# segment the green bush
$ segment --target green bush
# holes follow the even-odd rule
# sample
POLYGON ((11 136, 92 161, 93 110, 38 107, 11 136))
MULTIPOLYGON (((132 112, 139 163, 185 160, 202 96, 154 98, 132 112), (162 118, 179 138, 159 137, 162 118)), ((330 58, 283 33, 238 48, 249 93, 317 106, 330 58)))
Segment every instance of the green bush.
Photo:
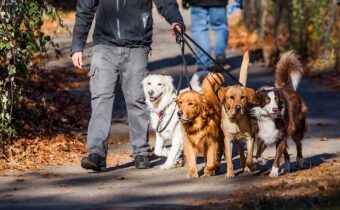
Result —
POLYGON ((0 96, 1 100, 0 107, 0 135, 1 143, 5 142, 4 140, 8 139, 16 134, 17 120, 13 116, 17 109, 16 109, 23 100, 27 89, 25 85, 30 78, 30 75, 34 70, 41 69, 42 64, 41 60, 50 46, 56 47, 50 36, 44 34, 41 30, 43 22, 43 18, 49 15, 55 20, 60 17, 58 11, 52 6, 45 1, 29 0, 0 0, 0 67, 0 96))

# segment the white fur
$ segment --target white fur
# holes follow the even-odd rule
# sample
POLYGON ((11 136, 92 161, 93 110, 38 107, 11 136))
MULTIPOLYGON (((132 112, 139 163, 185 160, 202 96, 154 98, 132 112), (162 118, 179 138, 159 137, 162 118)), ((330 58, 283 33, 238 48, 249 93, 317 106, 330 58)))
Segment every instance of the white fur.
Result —
POLYGON ((251 111, 251 115, 255 117, 257 120, 259 131, 257 135, 261 140, 265 142, 266 145, 271 145, 277 141, 279 132, 276 128, 273 119, 268 113, 267 111, 259 107, 253 107, 251 111))
MULTIPOLYGON (((256 118, 258 123, 259 129, 258 136, 261 140, 265 142, 266 145, 271 145, 277 141, 279 133, 279 129, 276 129, 274 120, 272 116, 273 114, 274 116, 273 108, 278 109, 278 105, 275 100, 275 94, 273 91, 269 91, 271 92, 268 92, 268 96, 270 99, 270 103, 263 107, 264 108, 258 107, 253 107, 251 111, 251 115, 256 118)), ((263 87, 267 90, 271 90, 267 87, 263 87)))
MULTIPOLYGON (((175 89, 173 85, 173 79, 171 76, 161 75, 150 75, 144 79, 142 83, 143 85, 143 90, 150 113, 151 126, 155 131, 160 119, 158 113, 165 109, 163 120, 160 125, 160 129, 164 128, 165 125, 169 120, 174 111, 174 114, 165 130, 160 133, 156 132, 156 137, 155 148, 154 153, 158 156, 168 157, 166 161, 160 168, 163 170, 167 170, 175 167, 177 162, 181 162, 180 157, 182 153, 183 149, 183 142, 182 133, 177 115, 177 110, 178 108, 175 102, 177 95, 176 97, 175 89), (152 95, 159 98, 155 101, 153 103, 150 99, 149 91, 151 90, 155 93, 152 95), (170 151, 164 145, 167 140, 172 141, 170 151)), ((202 73, 194 74, 191 84, 194 90, 199 91, 200 85, 201 77, 207 75, 202 73)))
POLYGON ((290 78, 292 82, 293 88, 296 92, 297 88, 302 76, 299 72, 293 72, 290 74, 290 78))
POLYGON ((210 73, 207 71, 200 71, 196 73, 192 76, 190 83, 190 86, 191 84, 193 90, 197 91, 198 93, 202 93, 201 87, 202 79, 208 75, 210 73))
POLYGON ((269 175, 271 177, 278 177, 279 175, 279 168, 277 168, 274 166, 273 165, 271 171, 269 175))
POLYGON ((269 93, 267 94, 270 99, 270 103, 263 107, 264 110, 269 114, 274 114, 273 109, 275 109, 273 108, 278 109, 278 105, 275 100, 275 95, 274 91, 269 91, 271 92, 267 92, 269 93))
POLYGON ((178 119, 176 115, 177 110, 177 106, 174 101, 176 98, 175 89, 173 85, 173 81, 172 77, 163 75, 150 75, 143 80, 143 89, 150 114, 151 126, 155 131, 160 119, 158 113, 162 111, 166 107, 167 107, 164 112, 164 116, 160 128, 163 128, 170 118, 176 108, 174 115, 171 119, 168 126, 164 131, 160 133, 156 132, 156 137, 155 148, 154 153, 158 156, 163 156, 168 157, 166 161, 161 167, 161 169, 165 170, 173 168, 176 166, 176 163, 182 153, 183 147, 182 133, 180 127, 178 119), (155 92, 153 95, 157 97, 159 96, 158 100, 154 102, 150 101, 150 95, 147 93, 151 90, 155 92), (165 141, 172 140, 172 145, 170 150, 164 147, 165 141))

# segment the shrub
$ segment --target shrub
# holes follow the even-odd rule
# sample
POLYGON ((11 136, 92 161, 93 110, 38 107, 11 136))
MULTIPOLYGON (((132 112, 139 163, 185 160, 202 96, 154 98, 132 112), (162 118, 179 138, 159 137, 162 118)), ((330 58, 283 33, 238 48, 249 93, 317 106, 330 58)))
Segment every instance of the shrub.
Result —
MULTIPOLYGON (((42 69, 43 62, 41 62, 49 47, 51 46, 57 49, 58 45, 54 43, 49 35, 45 35, 41 30, 43 20, 47 15, 51 16, 54 21, 60 18, 59 12, 52 6, 45 1, 31 0, 0 0, 0 89, 0 97, 1 101, 0 106, 0 144, 4 144, 5 142, 16 134, 16 128, 19 124, 19 121, 13 117, 18 108, 24 99, 27 89, 25 86, 28 82, 32 73, 37 70, 42 69)), ((63 26, 60 20, 59 25, 63 26)))

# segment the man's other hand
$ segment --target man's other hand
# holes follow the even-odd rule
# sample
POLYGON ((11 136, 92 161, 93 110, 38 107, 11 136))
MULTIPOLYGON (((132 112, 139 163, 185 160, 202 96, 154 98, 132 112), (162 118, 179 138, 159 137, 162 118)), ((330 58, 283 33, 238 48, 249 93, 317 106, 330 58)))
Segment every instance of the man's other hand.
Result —
POLYGON ((77 52, 72 55, 72 60, 75 67, 82 69, 83 64, 82 59, 82 52, 77 52))

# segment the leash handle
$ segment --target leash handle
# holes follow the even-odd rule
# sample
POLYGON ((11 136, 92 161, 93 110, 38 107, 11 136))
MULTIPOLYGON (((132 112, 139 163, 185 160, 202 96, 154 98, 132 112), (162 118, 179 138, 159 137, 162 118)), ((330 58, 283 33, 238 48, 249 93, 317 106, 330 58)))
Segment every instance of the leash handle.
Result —
POLYGON ((177 23, 174 25, 174 26, 173 30, 176 36, 176 43, 179 44, 183 42, 184 37, 183 34, 184 36, 183 26, 181 24, 177 23), (178 25, 181 29, 181 30, 180 32, 177 28, 178 25))

